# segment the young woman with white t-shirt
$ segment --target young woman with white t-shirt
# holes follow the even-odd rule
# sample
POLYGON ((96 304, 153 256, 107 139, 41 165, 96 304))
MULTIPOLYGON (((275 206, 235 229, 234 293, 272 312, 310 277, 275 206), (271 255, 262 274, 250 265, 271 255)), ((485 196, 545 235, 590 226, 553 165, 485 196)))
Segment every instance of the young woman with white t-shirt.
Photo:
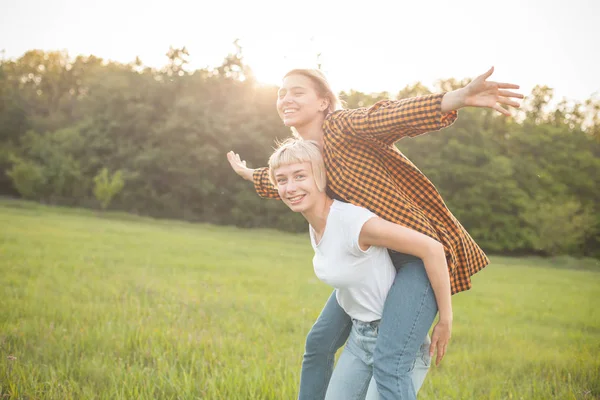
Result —
MULTIPOLYGON (((450 288, 444 249, 440 243, 426 235, 382 219, 365 208, 331 199, 325 192, 325 168, 317 142, 291 139, 283 143, 271 156, 269 162, 271 180, 283 202, 293 211, 302 213, 310 225, 309 229, 311 241, 315 254, 313 261, 314 271, 319 279, 335 288, 338 303, 352 319, 352 331, 329 383, 326 400, 347 399, 378 399, 377 387, 372 377, 373 359, 378 327, 387 294, 394 281, 396 271, 388 253, 388 249, 416 256, 422 259, 439 307, 448 307, 450 288)), ((422 369, 417 364, 412 372, 413 385, 418 391, 429 368, 423 362, 422 369)), ((416 364, 422 363, 422 358, 415 356, 416 364)), ((427 346, 421 348, 427 353, 427 346)))

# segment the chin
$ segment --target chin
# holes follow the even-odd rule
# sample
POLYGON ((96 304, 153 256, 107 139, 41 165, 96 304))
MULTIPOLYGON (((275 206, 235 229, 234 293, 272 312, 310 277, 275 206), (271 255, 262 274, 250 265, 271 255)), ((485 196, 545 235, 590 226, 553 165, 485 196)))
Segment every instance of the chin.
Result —
POLYGON ((304 207, 300 206, 293 206, 289 207, 291 211, 298 213, 300 213, 304 211, 304 207))
POLYGON ((301 205, 293 205, 287 204, 289 209, 294 212, 299 213, 305 211, 306 206, 299 204, 301 205))

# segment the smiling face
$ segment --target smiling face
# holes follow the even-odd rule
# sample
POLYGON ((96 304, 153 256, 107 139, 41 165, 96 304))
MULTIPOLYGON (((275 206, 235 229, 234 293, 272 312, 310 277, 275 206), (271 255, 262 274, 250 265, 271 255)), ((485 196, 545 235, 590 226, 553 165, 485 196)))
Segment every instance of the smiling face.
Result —
POLYGON ((310 162, 306 162, 289 164, 280 166, 274 170, 274 176, 276 185, 279 195, 282 200, 292 211, 305 213, 311 210, 317 205, 322 203, 326 196, 325 191, 320 191, 315 179, 310 162))
POLYGON ((316 89, 313 81, 306 76, 298 74, 293 74, 285 77, 279 90, 277 102, 277 109, 280 117, 286 126, 298 129, 314 123, 317 121, 321 122, 325 115, 329 106, 329 102, 327 98, 321 97, 316 89))

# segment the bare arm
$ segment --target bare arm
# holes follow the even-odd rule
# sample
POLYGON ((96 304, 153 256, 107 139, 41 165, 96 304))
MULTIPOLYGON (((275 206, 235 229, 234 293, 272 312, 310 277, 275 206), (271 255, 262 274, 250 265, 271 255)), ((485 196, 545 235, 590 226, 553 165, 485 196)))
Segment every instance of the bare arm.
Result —
POLYGON ((414 255, 422 260, 428 277, 434 292, 439 313, 439 320, 434 330, 429 354, 433 355, 434 350, 437 346, 437 357, 436 364, 439 364, 445 353, 448 342, 450 338, 453 317, 451 299, 451 289, 448 268, 444 251, 442 244, 430 237, 421 233, 377 217, 371 219, 364 224, 359 237, 359 244, 363 249, 373 246, 383 247, 407 254, 414 255))

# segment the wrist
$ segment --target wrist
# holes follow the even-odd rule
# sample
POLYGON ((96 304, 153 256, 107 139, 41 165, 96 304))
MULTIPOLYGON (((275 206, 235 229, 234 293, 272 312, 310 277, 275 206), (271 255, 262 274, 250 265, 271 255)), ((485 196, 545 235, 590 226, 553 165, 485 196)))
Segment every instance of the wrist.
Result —
POLYGON ((253 181, 253 177, 255 170, 253 169, 248 169, 246 172, 246 180, 253 181))
POLYGON ((451 324, 453 320, 453 317, 452 312, 448 312, 450 313, 440 313, 439 318, 439 322, 442 323, 451 324))
POLYGON ((466 95, 463 87, 452 91, 448 92, 443 96, 441 104, 441 112, 445 114, 459 109, 466 106, 465 99, 466 95))

